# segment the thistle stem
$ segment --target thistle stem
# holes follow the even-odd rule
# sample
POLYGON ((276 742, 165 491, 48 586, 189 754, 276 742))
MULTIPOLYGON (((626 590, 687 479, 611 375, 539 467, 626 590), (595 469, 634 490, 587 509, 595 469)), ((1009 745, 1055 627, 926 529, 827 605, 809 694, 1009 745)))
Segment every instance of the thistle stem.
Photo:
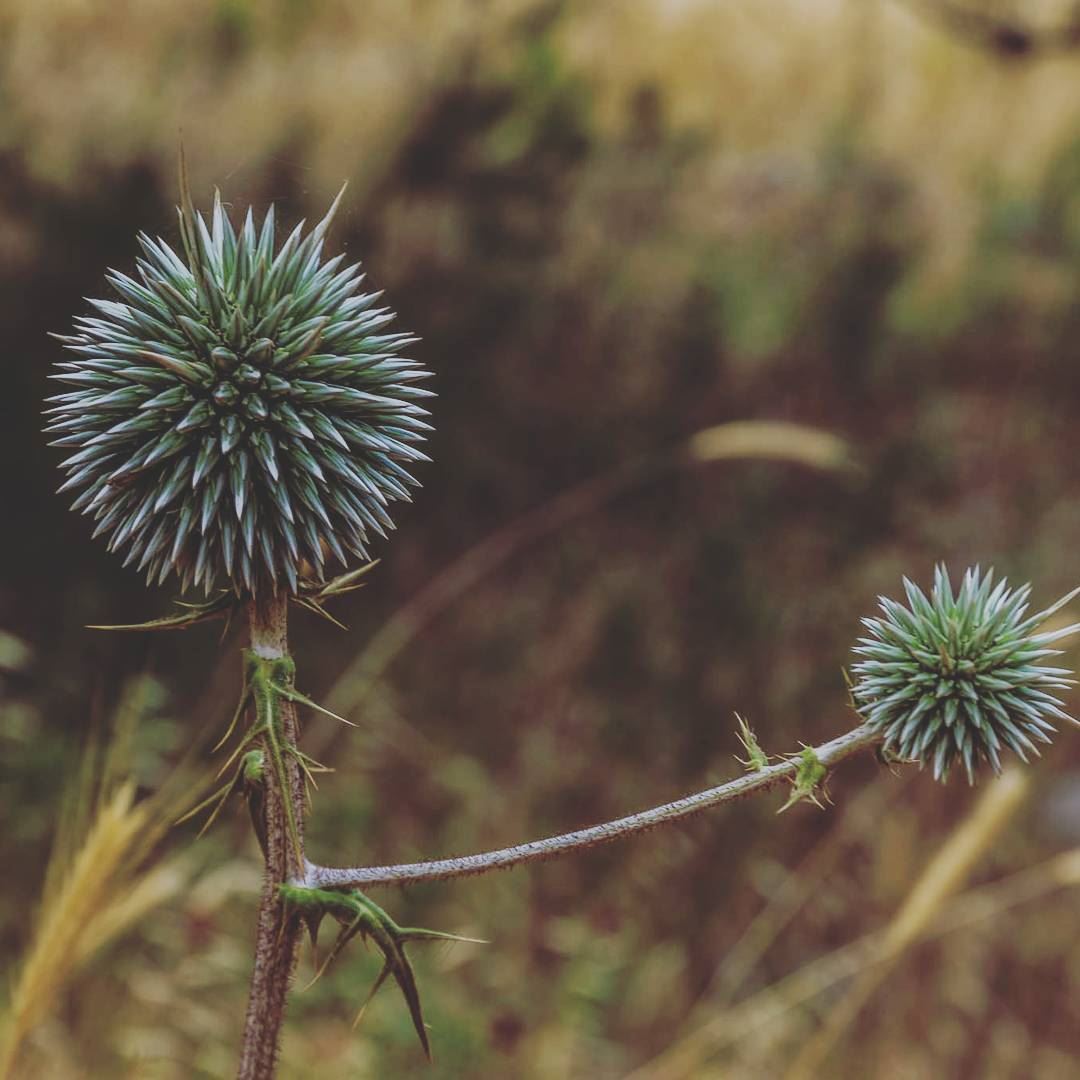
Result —
MULTIPOLYGON (((708 809, 741 799, 755 792, 771 788, 786 779, 794 779, 800 768, 803 755, 795 755, 779 762, 765 765, 726 783, 626 817, 573 832, 494 851, 427 862, 376 867, 334 868, 308 863, 301 883, 312 888, 357 888, 380 884, 400 885, 475 875, 537 861, 600 845, 678 821, 708 809)), ((821 766, 830 767, 850 756, 879 744, 882 736, 865 723, 848 732, 811 750, 821 766)))
MULTIPOLYGON (((296 960, 300 929, 299 920, 289 917, 279 895, 279 887, 301 872, 305 796, 302 777, 295 756, 283 755, 286 792, 281 790, 276 769, 266 769, 262 811, 265 841, 265 867, 263 891, 258 915, 255 954, 238 1071, 238 1080, 270 1080, 274 1075, 288 992, 296 960), (291 836, 284 800, 289 799, 297 836, 291 836)), ((287 656, 287 596, 280 594, 251 602, 249 609, 251 651, 268 660, 287 656)), ((295 704, 283 697, 271 694, 261 707, 277 708, 277 716, 272 718, 286 741, 295 744, 298 732, 295 704)))

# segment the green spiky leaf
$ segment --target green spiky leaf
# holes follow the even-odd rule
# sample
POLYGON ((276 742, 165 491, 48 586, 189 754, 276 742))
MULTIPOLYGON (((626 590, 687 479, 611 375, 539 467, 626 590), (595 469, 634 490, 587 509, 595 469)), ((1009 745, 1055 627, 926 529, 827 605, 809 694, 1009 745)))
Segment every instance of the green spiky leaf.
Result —
POLYGON ((326 915, 331 915, 340 925, 337 939, 315 977, 319 977, 355 936, 374 942, 383 957, 383 967, 361 1006, 354 1023, 358 1023, 371 1000, 388 978, 392 977, 399 987, 425 1055, 430 1059, 430 1046, 424 1021, 416 979, 405 951, 406 944, 413 941, 438 941, 484 943, 479 940, 428 929, 401 927, 378 905, 358 889, 326 890, 291 884, 279 886, 282 899, 302 918, 314 946, 317 940, 320 923, 326 915))

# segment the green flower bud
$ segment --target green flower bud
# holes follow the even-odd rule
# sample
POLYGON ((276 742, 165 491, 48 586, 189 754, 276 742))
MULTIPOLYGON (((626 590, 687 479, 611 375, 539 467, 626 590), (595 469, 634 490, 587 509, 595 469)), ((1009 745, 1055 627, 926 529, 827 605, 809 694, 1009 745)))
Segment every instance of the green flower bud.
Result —
POLYGON ((76 319, 76 334, 58 338, 75 357, 51 376, 72 388, 50 400, 48 431, 67 452, 65 489, 77 492, 73 507, 94 517, 99 534, 154 581, 176 574, 183 589, 225 584, 241 596, 282 589, 296 593, 301 569, 322 580, 326 551, 343 563, 350 555, 366 560, 370 535, 393 527, 386 505, 408 497, 412 464, 427 459, 416 447, 430 429, 419 401, 431 394, 416 385, 429 374, 399 352, 416 340, 407 334, 382 332, 394 316, 363 290, 359 264, 343 267, 343 256, 324 260, 321 247, 341 195, 325 218, 305 236, 300 226, 278 245, 272 207, 257 230, 250 210, 236 231, 217 197, 209 226, 185 198, 180 214, 183 258, 164 242, 140 234, 137 279, 113 271, 107 276, 119 299, 92 301, 96 314, 76 319))
POLYGON ((1040 625, 1080 592, 1075 590, 1042 612, 1025 617, 1031 585, 1012 591, 1004 579, 993 585, 993 570, 982 576, 978 567, 968 570, 955 596, 945 567, 938 565, 929 598, 906 577, 903 581, 909 607, 884 597, 879 599, 883 617, 862 620, 871 636, 860 639, 854 653, 862 659, 853 666, 853 698, 862 717, 883 735, 884 750, 932 766, 935 779, 945 780, 952 765, 960 760, 971 783, 978 763, 984 760, 1000 772, 1000 750, 1008 747, 1026 762, 1028 753, 1038 755, 1037 743, 1048 743, 1055 729, 1049 718, 1077 722, 1065 712, 1057 692, 1075 685, 1071 670, 1042 663, 1061 651, 1049 646, 1080 629, 1079 623, 1052 632, 1036 633, 1040 625))

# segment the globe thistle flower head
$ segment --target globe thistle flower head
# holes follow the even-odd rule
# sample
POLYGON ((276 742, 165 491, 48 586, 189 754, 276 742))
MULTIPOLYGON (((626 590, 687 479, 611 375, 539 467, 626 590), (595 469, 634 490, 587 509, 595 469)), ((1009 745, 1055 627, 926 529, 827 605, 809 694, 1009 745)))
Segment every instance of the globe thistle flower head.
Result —
POLYGON ((94 517, 97 534, 159 584, 175 573, 183 589, 223 584, 241 596, 282 589, 297 593, 300 575, 323 580, 325 560, 366 559, 369 538, 393 528, 388 505, 409 498, 412 463, 428 459, 415 447, 430 429, 420 400, 430 394, 416 385, 429 374, 400 352, 417 339, 384 330, 394 314, 378 305, 379 293, 364 292, 359 264, 344 266, 344 256, 323 259, 323 242, 342 194, 321 222, 305 234, 302 222, 279 244, 272 206, 257 229, 251 210, 237 231, 217 196, 209 223, 194 211, 182 178, 181 256, 162 240, 140 234, 136 278, 112 271, 106 276, 118 298, 90 301, 97 313, 76 320, 76 334, 57 337, 75 357, 51 376, 71 388, 50 400, 48 432, 71 454, 62 465, 69 476, 61 489, 78 492, 72 507, 94 517))
POLYGON ((1050 718, 1078 723, 1065 712, 1059 693, 1075 684, 1068 669, 1043 664, 1061 651, 1051 645, 1080 629, 1080 623, 1049 632, 1036 632, 1044 621, 1080 593, 1079 588, 1037 614, 1026 616, 1031 585, 1011 591, 1005 579, 993 583, 993 569, 984 575, 977 567, 967 570, 955 594, 944 565, 937 566, 930 597, 905 577, 903 582, 909 606, 881 596, 882 617, 862 620, 870 635, 860 639, 854 653, 862 659, 853 666, 855 704, 864 720, 882 735, 884 748, 906 759, 932 765, 935 779, 944 780, 952 766, 960 761, 971 783, 978 763, 984 761, 1000 772, 1002 748, 1009 748, 1025 761, 1055 730, 1050 718))

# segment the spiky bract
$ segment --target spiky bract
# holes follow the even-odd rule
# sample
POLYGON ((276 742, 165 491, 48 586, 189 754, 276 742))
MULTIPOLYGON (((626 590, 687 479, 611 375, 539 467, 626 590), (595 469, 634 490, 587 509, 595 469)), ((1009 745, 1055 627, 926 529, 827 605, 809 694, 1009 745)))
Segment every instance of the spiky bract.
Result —
POLYGON ((63 465, 69 475, 61 490, 79 490, 73 506, 97 519, 96 532, 159 583, 175 572, 183 587, 225 585, 242 595, 283 588, 295 594, 302 572, 322 580, 325 558, 367 557, 368 536, 393 527, 386 505, 408 497, 410 463, 427 458, 414 447, 429 429, 417 400, 429 394, 414 384, 428 374, 399 352, 416 339, 401 333, 380 333, 394 315, 377 304, 379 294, 363 292, 359 265, 321 257, 324 238, 341 194, 325 218, 305 236, 302 223, 277 247, 272 206, 257 231, 250 209, 240 230, 235 230, 216 197, 210 224, 194 212, 186 192, 179 218, 185 259, 161 240, 139 235, 138 280, 111 270, 107 277, 120 299, 91 301, 98 315, 76 319, 76 335, 59 338, 78 359, 58 365, 57 379, 75 388, 52 399, 48 431, 71 453, 63 465))
POLYGON ((883 734, 885 750, 932 766, 935 778, 944 780, 953 764, 960 760, 971 782, 977 764, 983 759, 999 772, 1001 748, 1010 747, 1023 761, 1055 731, 1048 717, 1077 722, 1063 711, 1063 701, 1054 694, 1075 684, 1068 669, 1042 665, 1042 661, 1061 652, 1050 645, 1080 629, 1080 623, 1042 634, 1035 632, 1044 621, 1080 592, 1075 590, 1045 610, 1025 618, 1031 585, 1010 591, 1006 579, 993 584, 993 570, 983 575, 978 567, 966 570, 959 590, 955 595, 945 567, 937 566, 930 597, 905 577, 903 581, 909 607, 885 597, 878 598, 884 616, 862 620, 872 636, 860 639, 854 653, 863 658, 853 666, 855 703, 864 719, 883 734))

